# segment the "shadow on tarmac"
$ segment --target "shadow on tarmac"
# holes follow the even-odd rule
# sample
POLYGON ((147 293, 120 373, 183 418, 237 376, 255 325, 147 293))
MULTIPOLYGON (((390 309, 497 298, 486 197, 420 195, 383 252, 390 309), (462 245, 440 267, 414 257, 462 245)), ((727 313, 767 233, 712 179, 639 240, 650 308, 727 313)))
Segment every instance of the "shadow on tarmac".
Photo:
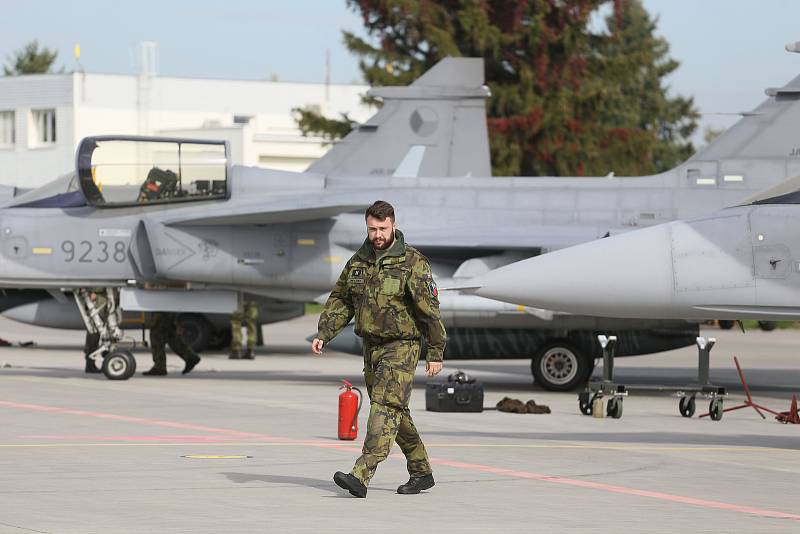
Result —
MULTIPOLYGON (((280 475, 262 474, 227 472, 220 473, 225 476, 232 482, 240 484, 255 482, 262 482, 267 484, 286 485, 294 485, 303 486, 326 491, 333 494, 338 497, 349 498, 353 498, 348 493, 337 487, 332 480, 323 480, 306 477, 280 475)), ((386 491, 393 492, 393 490, 386 488, 370 487, 370 491, 386 491)))
POLYGON ((323 480, 306 477, 247 473, 224 472, 220 474, 225 476, 232 482, 239 484, 244 484, 254 482, 262 482, 266 484, 289 485, 303 486, 323 490, 336 494, 343 493, 337 488, 332 480, 323 480))
MULTIPOLYGON (((444 381, 449 373, 464 369, 482 382, 487 392, 499 394, 511 390, 545 391, 532 383, 529 360, 484 360, 445 360, 445 371, 433 381, 444 381), (484 372, 490 375, 481 376, 484 372)), ((304 382, 314 384, 321 384, 340 381, 340 375, 306 369, 289 372, 284 370, 273 372, 262 370, 247 370, 247 361, 243 361, 241 370, 205 370, 202 365, 190 375, 184 376, 176 369, 167 376, 157 378, 163 380, 172 377, 217 380, 238 380, 304 382)), ((635 391, 635 385, 677 387, 691 384, 696 381, 696 370, 685 367, 616 367, 615 378, 635 391)), ((800 368, 770 369, 744 368, 744 374, 753 393, 776 394, 790 398, 792 393, 800 393, 800 372, 800 368)), ((47 344, 27 349, 33 351, 76 351, 76 366, 74 370, 61 367, 14 367, 0 372, 12 371, 16 374, 27 374, 51 377, 66 377, 87 376, 77 366, 84 347, 72 344, 47 344)), ((289 356, 306 356, 312 358, 306 345, 270 345, 256 349, 256 356, 263 362, 272 357, 289 356)), ((742 387, 735 369, 728 368, 718 369, 711 368, 711 379, 714 384, 725 387, 731 392, 742 393, 742 387)), ((139 345, 134 352, 141 369, 137 373, 137 378, 141 378, 140 371, 150 364, 150 350, 139 345)), ((217 351, 203 354, 209 364, 226 357, 226 353, 217 351)), ((417 376, 415 389, 424 389, 427 379, 417 376)), ((597 365, 592 379, 602 379, 602 366, 597 365)), ((357 385, 363 385, 363 377, 350 376, 350 381, 357 385)), ((636 392, 637 395, 666 395, 661 392, 636 392)), ((92 375, 93 378, 104 379, 103 375, 92 375)), ((353 354, 344 357, 361 358, 353 354)))
MULTIPOLYGON (((230 380, 324 384, 340 383, 342 375, 322 371, 304 370, 293 371, 235 370, 213 370, 203 369, 203 364, 188 375, 182 375, 177 367, 171 368, 168 376, 151 378, 141 376, 141 371, 146 370, 151 362, 144 354, 136 358, 139 368, 134 379, 157 380, 169 380, 174 378, 200 380, 230 380)), ((692 374, 686 375, 686 368, 660 368, 656 369, 636 368, 619 372, 616 377, 619 382, 627 385, 638 396, 668 396, 669 392, 647 391, 636 391, 636 385, 678 387, 692 384, 696 379, 692 374)), ((787 404, 793 393, 800 395, 800 369, 779 369, 759 370, 745 370, 745 376, 755 397, 760 393, 787 398, 787 404)), ((467 371, 480 381, 488 394, 500 394, 510 391, 528 390, 534 392, 545 390, 532 383, 528 372, 513 366, 510 370, 507 366, 487 367, 493 375, 484 379, 474 366, 461 365, 457 368, 467 371)), ((88 379, 106 380, 102 374, 86 375, 81 368, 67 369, 63 367, 14 366, 6 369, 0 369, 0 374, 25 375, 56 378, 67 378, 84 377, 88 379)), ((735 370, 724 369, 712 372, 712 382, 716 385, 725 387, 730 392, 738 395, 744 392, 735 370)), ((415 382, 415 390, 424 390, 428 379, 417 375, 415 382)), ((347 378, 356 386, 364 386, 363 376, 353 374, 347 378)), ((456 367, 445 368, 442 375, 430 380, 436 382, 445 381, 448 371, 453 372, 456 367)), ((207 362, 213 365, 214 359, 208 357, 207 362)), ((602 378, 596 371, 594 379, 602 378)))

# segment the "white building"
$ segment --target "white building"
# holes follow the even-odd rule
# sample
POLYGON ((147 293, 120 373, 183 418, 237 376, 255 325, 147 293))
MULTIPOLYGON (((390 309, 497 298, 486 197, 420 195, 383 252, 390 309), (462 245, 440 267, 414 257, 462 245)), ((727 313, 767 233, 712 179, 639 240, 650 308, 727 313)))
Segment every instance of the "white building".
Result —
POLYGON ((230 140, 232 163, 300 171, 327 150, 321 138, 303 138, 290 111, 294 108, 312 108, 334 118, 345 112, 355 121, 364 121, 375 112, 360 102, 367 86, 351 85, 203 79, 81 73, 67 73, 5 77, 0 77, 0 184, 26 188, 41 185, 74 168, 74 155, 78 142, 85 136, 107 134, 152 135, 230 140))

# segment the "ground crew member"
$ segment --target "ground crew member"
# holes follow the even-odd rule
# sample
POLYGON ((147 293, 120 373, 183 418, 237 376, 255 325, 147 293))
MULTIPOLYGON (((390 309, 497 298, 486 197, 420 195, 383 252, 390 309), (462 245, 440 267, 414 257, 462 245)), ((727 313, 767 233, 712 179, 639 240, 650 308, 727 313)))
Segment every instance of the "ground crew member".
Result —
POLYGON ((253 350, 257 342, 258 314, 258 305, 254 302, 240 299, 240 304, 238 308, 231 316, 231 328, 232 340, 230 350, 229 359, 254 359, 254 354, 253 350), (243 320, 247 331, 247 345, 246 350, 242 353, 242 333, 241 329, 243 320))
POLYGON ((142 373, 146 376, 162 376, 167 374, 165 347, 167 343, 175 353, 184 360, 185 364, 182 374, 187 374, 202 360, 183 340, 178 334, 177 314, 166 312, 154 312, 151 317, 150 338, 151 350, 154 364, 151 369, 142 373))
POLYGON ((438 293, 428 260, 418 251, 404 242, 403 234, 396 229, 394 210, 388 202, 378 201, 366 210, 367 239, 355 255, 348 261, 331 294, 319 319, 318 333, 312 344, 312 352, 320 354, 324 345, 332 339, 355 317, 355 333, 364 339, 364 376, 371 404, 365 439, 361 455, 350 473, 337 472, 334 476, 335 483, 357 497, 365 497, 368 485, 379 463, 387 457, 395 440, 406 457, 410 480, 396 489, 400 494, 415 494, 434 486, 432 471, 424 445, 413 423, 408 407, 414 374, 420 355, 423 337, 427 343, 426 368, 429 377, 441 372, 446 335, 439 311, 438 293))

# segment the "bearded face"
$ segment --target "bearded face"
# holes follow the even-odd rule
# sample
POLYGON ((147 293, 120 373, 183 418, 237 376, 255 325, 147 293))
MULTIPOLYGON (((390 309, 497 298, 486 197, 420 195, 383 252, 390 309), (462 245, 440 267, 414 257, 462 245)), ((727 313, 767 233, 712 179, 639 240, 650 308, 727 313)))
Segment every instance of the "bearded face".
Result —
POLYGON ((396 227, 394 221, 390 218, 380 220, 369 215, 366 219, 368 238, 370 242, 376 250, 386 250, 393 244, 394 238, 394 234, 396 227))

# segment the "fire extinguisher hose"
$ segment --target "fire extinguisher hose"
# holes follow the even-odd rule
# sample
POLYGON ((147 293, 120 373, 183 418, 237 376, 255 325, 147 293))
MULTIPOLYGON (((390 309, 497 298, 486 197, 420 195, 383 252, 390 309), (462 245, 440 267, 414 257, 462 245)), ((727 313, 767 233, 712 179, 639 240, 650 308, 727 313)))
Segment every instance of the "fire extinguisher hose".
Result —
POLYGON ((351 390, 352 389, 358 392, 359 397, 359 401, 358 406, 356 411, 351 425, 351 429, 355 429, 360 411, 363 403, 363 395, 360 389, 354 386, 351 386, 351 390))

